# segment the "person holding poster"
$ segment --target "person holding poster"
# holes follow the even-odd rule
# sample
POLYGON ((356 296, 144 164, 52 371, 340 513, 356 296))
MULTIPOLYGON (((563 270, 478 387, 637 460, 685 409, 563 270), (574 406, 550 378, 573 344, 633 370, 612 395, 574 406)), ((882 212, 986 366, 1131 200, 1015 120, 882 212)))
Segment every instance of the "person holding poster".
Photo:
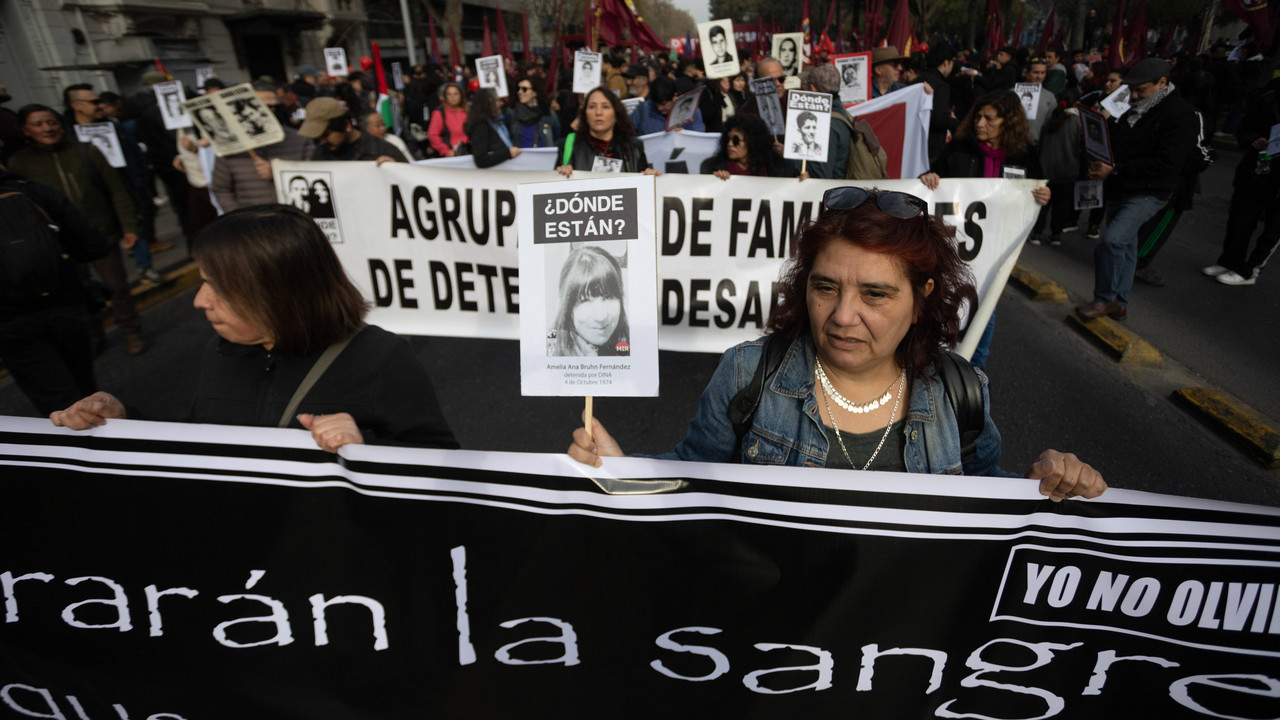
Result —
POLYGON ((703 161, 700 170, 701 174, 710 174, 727 181, 732 175, 744 175, 766 177, 797 177, 796 169, 775 152, 773 146, 774 141, 764 121, 757 115, 737 114, 728 119, 720 137, 719 152, 703 161))
MULTIPOLYGON (((769 318, 767 336, 728 349, 704 393, 683 441, 659 458, 690 461, 824 467, 899 472, 1001 476, 999 433, 990 416, 985 374, 974 371, 969 380, 945 379, 944 366, 968 375, 967 364, 944 351, 958 340, 961 304, 978 302, 971 274, 959 256, 952 227, 928 213, 926 201, 905 193, 839 186, 824 193, 822 214, 801 233, 796 257, 783 269, 781 303, 769 318), (947 383, 971 385, 982 400, 982 411, 962 400, 956 408, 948 396, 947 383), (982 422, 962 422, 971 413, 982 422)), ((1071 454, 1046 449, 1024 475, 1039 480, 1039 491, 1053 500, 1100 496, 1107 487, 1100 473, 1071 454)), ((592 419, 592 432, 578 428, 568 455, 585 464, 600 466, 602 457, 624 454, 600 421, 592 419)))
MULTIPOLYGON (((206 344, 193 385, 194 391, 187 422, 266 427, 290 427, 308 429, 319 447, 333 453, 346 444, 380 443, 454 449, 459 446, 443 416, 427 372, 404 339, 363 321, 369 306, 344 271, 328 239, 312 217, 288 205, 259 205, 227 213, 206 227, 191 246, 204 283, 194 298, 194 307, 204 312, 216 335, 206 344)), ((50 416, 54 424, 80 431, 127 415, 125 407, 115 396, 99 391, 50 416)))
MULTIPOLYGON (((638 133, 644 135, 668 130, 668 119, 676 105, 677 90, 675 81, 665 76, 656 79, 650 85, 649 96, 630 118, 638 133)), ((694 107, 690 119, 674 129, 686 129, 698 132, 705 132, 706 128, 700 108, 694 107)), ((696 104, 696 96, 683 96, 681 100, 696 104)), ((682 110, 687 114, 687 106, 682 106, 682 110)))
POLYGON ((583 245, 573 249, 559 272, 559 303, 554 322, 547 332, 547 355, 557 357, 630 356, 630 332, 627 317, 623 275, 618 259, 600 246, 583 245))
POLYGON ((569 178, 574 170, 605 172, 639 172, 656 175, 660 173, 652 168, 634 127, 628 118, 620 100, 610 91, 601 87, 590 92, 580 107, 577 124, 579 130, 566 136, 557 146, 559 163, 555 170, 569 178))

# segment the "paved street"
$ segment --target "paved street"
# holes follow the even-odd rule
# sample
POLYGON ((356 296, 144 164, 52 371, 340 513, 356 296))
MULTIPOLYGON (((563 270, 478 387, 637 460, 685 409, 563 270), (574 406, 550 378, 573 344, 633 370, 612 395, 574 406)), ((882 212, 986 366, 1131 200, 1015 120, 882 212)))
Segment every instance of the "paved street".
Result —
MULTIPOLYGON (((1266 469, 1205 428, 1168 399, 1171 390, 1191 384, 1212 384, 1230 391, 1273 418, 1280 418, 1280 380, 1274 373, 1280 346, 1275 330, 1280 308, 1280 273, 1263 275, 1258 286, 1232 289, 1202 277, 1199 269, 1216 259, 1236 155, 1221 152, 1219 162, 1205 177, 1205 191, 1155 265, 1170 281, 1166 288, 1137 287, 1128 325, 1166 354, 1164 369, 1129 369, 1110 360, 1063 321, 1071 306, 1035 303, 1009 288, 1001 301, 989 370, 992 381, 992 411, 1005 439, 1003 465, 1021 471, 1044 447, 1073 451, 1099 468, 1114 487, 1280 506, 1280 469, 1266 469)), ((412 344, 431 370, 446 414, 465 448, 542 452, 562 452, 581 413, 580 399, 519 398, 518 349, 516 342, 414 337, 412 344)), ((165 418, 180 413, 201 346, 212 334, 201 313, 191 308, 192 289, 144 313, 144 333, 152 348, 142 357, 126 357, 114 330, 109 348, 97 362, 99 384, 152 417, 165 418)), ((661 397, 654 399, 597 399, 595 412, 630 452, 661 452, 677 442, 717 361, 716 356, 665 352, 661 358, 661 397)), ((1080 233, 1060 248, 1026 247, 1021 262, 1064 284, 1074 301, 1086 301, 1092 284, 1092 243, 1080 233)), ((0 381, 0 413, 28 415, 34 411, 9 380, 0 381)), ((181 252, 163 254, 162 267, 181 252)))

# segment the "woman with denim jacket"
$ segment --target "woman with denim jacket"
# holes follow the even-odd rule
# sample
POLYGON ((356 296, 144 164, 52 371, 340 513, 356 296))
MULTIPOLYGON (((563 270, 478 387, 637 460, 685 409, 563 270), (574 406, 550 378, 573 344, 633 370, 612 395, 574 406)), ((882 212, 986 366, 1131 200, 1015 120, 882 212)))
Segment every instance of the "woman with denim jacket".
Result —
MULTIPOLYGON (((971 275, 957 254, 953 228, 927 213, 926 202, 909 194, 844 187, 826 191, 823 214, 802 232, 796 257, 783 273, 782 302, 770 318, 767 333, 789 345, 777 372, 768 380, 750 427, 740 441, 729 418, 729 402, 751 381, 762 358, 762 340, 740 344, 726 352, 702 398, 684 440, 662 458, 694 461, 733 462, 923 473, 1010 476, 999 468, 1000 436, 986 409, 989 402, 983 373, 984 424, 971 461, 962 461, 959 423, 935 367, 943 347, 954 345, 960 331, 959 308, 964 301, 977 305, 971 275)), ((1098 497, 1107 486, 1099 473, 1072 454, 1045 450, 1024 476, 1040 480, 1040 492, 1056 501, 1075 496, 1098 497)), ((601 457, 623 455, 617 443, 597 420, 590 433, 578 428, 568 454, 583 463, 599 466, 601 457)))

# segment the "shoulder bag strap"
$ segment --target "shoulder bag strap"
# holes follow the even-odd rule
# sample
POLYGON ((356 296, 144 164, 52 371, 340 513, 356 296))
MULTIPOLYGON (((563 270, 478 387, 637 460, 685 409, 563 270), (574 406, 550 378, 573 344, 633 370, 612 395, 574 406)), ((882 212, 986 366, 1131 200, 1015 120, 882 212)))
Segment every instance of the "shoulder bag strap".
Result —
POLYGON ((766 383, 777 371, 780 366, 789 344, 776 336, 770 335, 765 338, 760 361, 750 383, 739 391, 729 403, 729 417, 739 442, 752 425, 754 414, 757 409, 763 394, 766 383))
POLYGON ((985 412, 981 382, 974 367, 961 356, 949 350, 944 349, 939 358, 938 366, 939 376, 943 383, 957 419, 962 447, 962 462, 967 464, 976 457, 976 441, 985 426, 985 412))
POLYGON ((353 335, 328 347, 313 365, 296 390, 291 398, 278 423, 277 427, 283 428, 287 427, 302 401, 310 390, 323 375, 354 337, 353 335))

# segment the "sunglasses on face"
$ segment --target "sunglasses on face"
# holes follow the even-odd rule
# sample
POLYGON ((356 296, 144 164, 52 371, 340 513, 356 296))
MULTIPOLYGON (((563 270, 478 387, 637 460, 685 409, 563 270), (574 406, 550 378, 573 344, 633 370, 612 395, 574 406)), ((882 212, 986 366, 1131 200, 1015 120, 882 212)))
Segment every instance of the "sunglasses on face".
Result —
POLYGON ((518 86, 517 90, 520 92, 529 92, 533 91, 533 87, 523 86, 518 86))
POLYGON ((746 143, 742 136, 734 135, 729 135, 727 141, 729 145, 734 146, 746 143))
POLYGON ((877 208, 891 217, 902 219, 909 219, 927 215, 927 203, 922 199, 910 194, 895 191, 889 192, 870 191, 860 187, 847 186, 827 190, 823 197, 824 210, 849 210, 859 207, 869 199, 875 198, 877 208))

